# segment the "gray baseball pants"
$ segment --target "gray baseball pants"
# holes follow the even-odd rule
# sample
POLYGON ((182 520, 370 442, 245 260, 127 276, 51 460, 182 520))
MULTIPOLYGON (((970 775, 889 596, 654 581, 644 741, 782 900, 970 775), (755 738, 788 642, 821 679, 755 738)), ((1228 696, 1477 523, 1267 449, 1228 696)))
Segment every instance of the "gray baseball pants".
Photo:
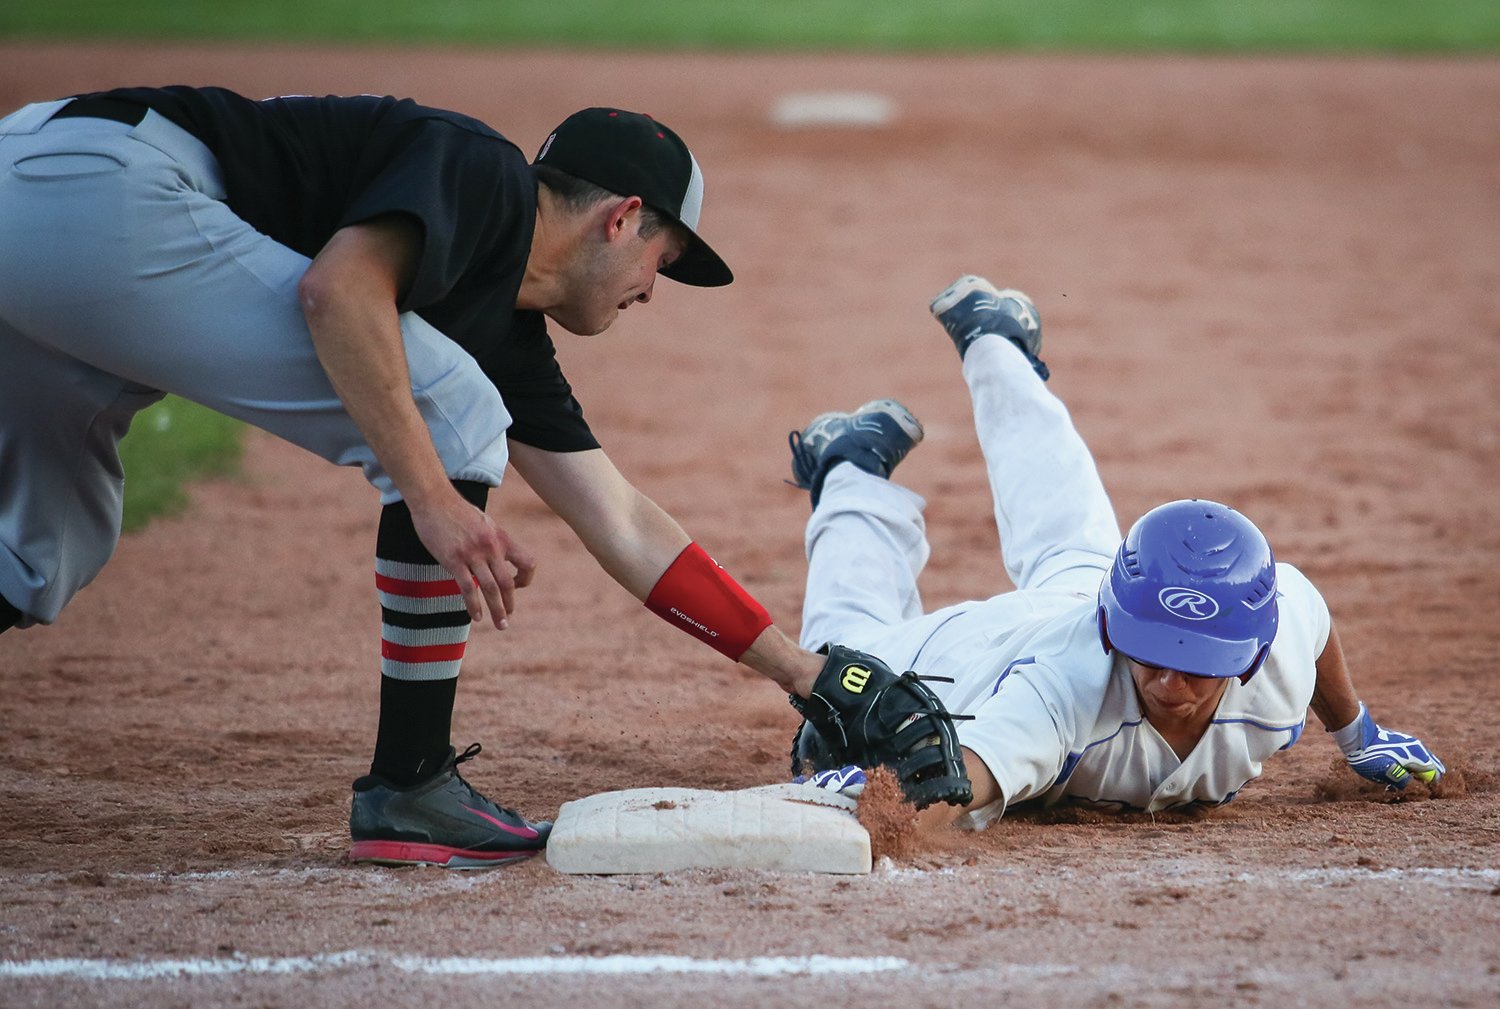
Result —
MULTIPOLYGON (((124 479, 117 449, 135 413, 170 392, 250 423, 340 465, 359 465, 387 504, 400 496, 342 406, 317 358, 298 300, 297 286, 310 261, 251 228, 227 207, 218 163, 201 141, 152 111, 136 126, 95 118, 49 119, 66 101, 30 105, 0 121, 0 594, 23 613, 21 626, 52 622, 67 602, 102 569, 118 542, 124 479)), ((470 355, 412 313, 400 317, 414 395, 450 477, 498 486, 508 461, 505 431, 511 419, 497 391, 470 355)))

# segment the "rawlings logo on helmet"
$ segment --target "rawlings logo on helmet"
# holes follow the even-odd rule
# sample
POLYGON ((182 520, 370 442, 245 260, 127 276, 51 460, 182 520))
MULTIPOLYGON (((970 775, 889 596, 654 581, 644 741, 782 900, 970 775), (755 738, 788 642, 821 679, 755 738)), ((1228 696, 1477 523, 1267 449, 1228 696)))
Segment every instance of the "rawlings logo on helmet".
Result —
POLYGON ((1169 612, 1184 619, 1198 621, 1211 619, 1220 613, 1219 604, 1211 597, 1200 591, 1188 588, 1167 586, 1159 591, 1158 598, 1162 606, 1169 612))
POLYGON ((1275 561, 1265 537, 1247 518, 1227 506, 1199 499, 1187 499, 1161 505, 1144 514, 1131 528, 1100 587, 1097 620, 1102 648, 1148 663, 1190 674, 1217 678, 1250 675, 1262 664, 1277 633, 1278 610, 1275 598, 1275 561))

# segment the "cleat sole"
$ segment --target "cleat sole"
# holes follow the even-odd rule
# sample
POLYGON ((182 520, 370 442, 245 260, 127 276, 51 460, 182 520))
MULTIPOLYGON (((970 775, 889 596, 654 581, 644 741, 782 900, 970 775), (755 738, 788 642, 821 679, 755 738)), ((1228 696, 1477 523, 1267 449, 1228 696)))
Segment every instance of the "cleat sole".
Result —
POLYGON ((488 852, 454 848, 449 846, 409 842, 371 840, 355 842, 349 850, 349 861, 396 866, 414 866, 427 865, 448 868, 490 868, 525 860, 539 853, 541 848, 504 852, 488 852))

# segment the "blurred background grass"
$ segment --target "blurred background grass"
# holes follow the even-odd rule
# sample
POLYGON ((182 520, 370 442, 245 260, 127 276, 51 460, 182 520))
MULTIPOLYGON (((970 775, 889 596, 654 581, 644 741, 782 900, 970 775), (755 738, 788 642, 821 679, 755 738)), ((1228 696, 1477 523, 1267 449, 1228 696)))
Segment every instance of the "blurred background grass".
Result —
POLYGON ((1034 50, 1252 52, 1479 52, 1500 48, 1500 0, 1016 0, 721 0, 564 0, 544 3, 533 0, 240 0, 58 0, 49 4, 7 0, 0 4, 0 35, 174 39, 234 39, 580 47, 975 51, 999 48, 1034 50))
MULTIPOLYGON (((262 0, 57 0, 47 3, 0 0, 0 38, 274 41, 623 49, 842 50, 965 52, 996 50, 1115 52, 1290 53, 1480 53, 1500 50, 1500 0, 931 0, 723 0, 572 0, 544 3, 527 0, 262 0)), ((199 475, 233 472, 240 455, 240 428, 234 422, 185 401, 170 398, 139 416, 122 448, 127 474, 126 527, 138 528, 154 515, 181 509, 187 500, 182 484, 199 475)))
POLYGON ((127 532, 143 527, 151 518, 180 511, 189 503, 184 484, 193 478, 234 473, 238 468, 242 445, 240 423, 188 401, 170 397, 138 414, 119 450, 127 477, 123 526, 127 532))

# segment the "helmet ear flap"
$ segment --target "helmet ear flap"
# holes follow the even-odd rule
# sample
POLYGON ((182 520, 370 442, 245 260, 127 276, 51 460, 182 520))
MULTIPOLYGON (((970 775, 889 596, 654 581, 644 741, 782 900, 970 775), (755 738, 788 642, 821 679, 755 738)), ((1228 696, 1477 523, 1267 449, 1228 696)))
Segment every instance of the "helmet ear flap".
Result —
POLYGON ((1100 641, 1105 655, 1109 655, 1112 649, 1111 643, 1108 636, 1107 625, 1107 616, 1105 607, 1102 604, 1097 607, 1096 617, 1100 641))
POLYGON ((1248 669, 1238 677, 1239 680, 1242 685, 1248 682, 1253 675, 1261 668, 1268 656, 1271 645, 1269 643, 1262 646, 1248 669))

